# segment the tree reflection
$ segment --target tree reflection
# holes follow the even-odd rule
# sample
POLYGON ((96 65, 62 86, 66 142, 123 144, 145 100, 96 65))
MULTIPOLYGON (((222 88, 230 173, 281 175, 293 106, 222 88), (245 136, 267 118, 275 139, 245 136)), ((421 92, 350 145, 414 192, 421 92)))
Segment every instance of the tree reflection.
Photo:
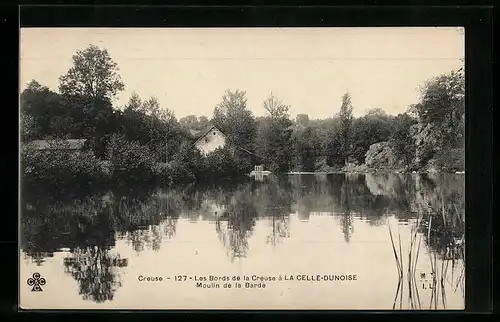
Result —
POLYGON ((371 193, 372 192, 367 183, 369 181, 368 174, 360 174, 356 175, 347 176, 344 182, 343 187, 346 192, 341 199, 347 196, 351 213, 363 219, 371 225, 377 226, 383 223, 390 204, 389 198, 384 195, 371 193))
POLYGON ((170 239, 174 237, 176 233, 176 229, 178 220, 178 218, 170 216, 168 216, 164 221, 164 232, 167 239, 170 239))
POLYGON ((419 200, 421 204, 419 208, 423 214, 421 224, 418 229, 422 234, 427 245, 443 259, 448 260, 464 260, 465 216, 464 212, 465 208, 464 187, 463 177, 459 176, 448 176, 438 175, 433 177, 429 176, 423 176, 419 183, 420 193, 419 200))
POLYGON ((50 191, 48 188, 45 193, 30 194, 25 191, 22 197, 21 218, 21 228, 20 237, 21 248, 26 256, 31 259, 38 265, 42 265, 45 259, 49 257, 53 257, 53 254, 63 248, 74 248, 78 246, 79 242, 79 224, 96 216, 103 211, 104 206, 101 201, 102 193, 97 191, 95 194, 85 194, 79 198, 72 194, 62 194, 56 191, 50 191))
POLYGON ((21 220, 21 246, 25 254, 33 259, 38 265, 42 265, 45 257, 51 257, 56 252, 61 252, 62 249, 69 250, 70 255, 64 259, 64 270, 78 282, 79 292, 85 299, 100 302, 112 299, 115 291, 120 286, 118 268, 126 266, 128 260, 120 258, 119 254, 111 254, 109 250, 115 246, 115 219, 113 215, 113 200, 105 190, 96 189, 92 192, 86 191, 67 191, 63 192, 49 190, 35 194, 24 193, 22 200, 23 204, 21 220))
MULTIPOLYGON (((464 241, 465 224, 464 219, 464 187, 463 176, 438 174, 436 175, 420 175, 413 178, 414 190, 406 190, 413 193, 409 206, 416 219, 413 226, 412 233, 413 241, 421 239, 426 250, 423 256, 418 256, 420 250, 420 240, 416 249, 411 247, 408 256, 414 259, 415 263, 410 265, 408 273, 408 282, 411 288, 411 280, 415 279, 417 262, 421 257, 430 267, 430 274, 426 294, 430 293, 429 309, 447 308, 446 295, 449 291, 455 292, 461 286, 462 292, 464 285, 464 260, 465 256, 464 241)), ((395 252, 396 262, 398 261, 398 256, 395 252)), ((408 296, 411 301, 411 294, 409 292, 408 296)))
POLYGON ((107 206, 95 216, 90 218, 78 218, 76 230, 76 237, 78 241, 78 246, 70 250, 72 255, 64 259, 65 272, 73 277, 79 283, 79 292, 85 300, 91 300, 99 303, 112 300, 115 292, 121 285, 119 278, 119 268, 127 266, 127 260, 120 258, 119 254, 111 254, 110 250, 115 244, 115 232, 112 226, 112 219, 109 214, 107 206))
POLYGON ((131 245, 135 252, 139 253, 147 249, 151 249, 155 251, 159 251, 161 246, 162 238, 162 234, 160 225, 153 225, 146 228, 137 228, 131 231, 125 233, 125 235, 129 244, 131 245))
POLYGON ((216 231, 227 252, 231 262, 236 258, 245 258, 249 249, 248 240, 252 233, 258 214, 253 197, 251 187, 247 185, 245 185, 233 195, 230 202, 225 208, 222 214, 218 214, 216 221, 216 231))
POLYGON ((324 215, 336 217, 338 226, 346 242, 351 242, 356 220, 363 219, 371 225, 381 225, 389 213, 401 221, 413 223, 418 216, 425 214, 418 229, 424 243, 443 260, 464 261, 464 187, 463 176, 443 175, 426 175, 372 174, 351 176, 343 175, 317 175, 267 176, 264 181, 226 185, 177 187, 146 189, 135 187, 131 189, 123 187, 91 193, 47 196, 32 195, 22 200, 21 233, 21 247, 25 255, 38 265, 43 265, 44 260, 64 248, 70 249, 71 254, 65 261, 65 271, 78 281, 80 292, 85 298, 96 302, 110 300, 120 285, 119 277, 120 269, 128 263, 113 251, 115 240, 120 237, 129 243, 137 253, 149 249, 158 251, 163 243, 176 236, 178 219, 214 221, 216 233, 227 251, 230 260, 246 257, 250 249, 249 240, 258 219, 268 220, 270 227, 264 227, 266 242, 273 246, 291 235, 290 220, 297 213, 300 220, 308 220, 310 216, 324 215))
POLYGON ((95 302, 100 303, 113 300, 114 293, 122 285, 119 279, 119 273, 118 268, 126 267, 128 263, 127 259, 123 259, 118 255, 111 255, 108 248, 101 246, 95 245, 73 249, 72 256, 64 259, 65 272, 73 277, 79 283, 79 294, 82 295, 84 300, 91 300, 95 302))
POLYGON ((114 206, 114 215, 116 228, 132 247, 137 252, 143 252, 146 248, 156 251, 160 250, 164 235, 168 238, 173 238, 176 228, 177 220, 172 220, 180 215, 185 204, 185 195, 181 192, 173 190, 156 189, 146 194, 128 192, 128 193, 116 196, 114 206))
POLYGON ((282 239, 290 237, 289 221, 292 210, 292 205, 293 199, 297 196, 297 192, 294 188, 296 187, 296 182, 291 182, 288 177, 278 176, 269 176, 264 184, 259 185, 256 189, 256 203, 261 206, 259 208, 260 211, 259 216, 267 218, 270 222, 271 230, 266 239, 266 243, 267 243, 273 246, 282 239))
POLYGON ((353 220, 351 210, 352 195, 351 192, 352 185, 356 183, 355 178, 345 177, 344 183, 341 187, 340 198, 340 207, 341 211, 340 220, 342 228, 342 232, 344 236, 344 240, 349 243, 354 229, 353 226, 353 220))
POLYGON ((345 236, 348 241, 353 231, 353 215, 366 220, 372 225, 379 225, 383 220, 389 205, 389 198, 385 196, 381 195, 372 194, 366 183, 364 174, 337 174, 323 176, 311 175, 302 175, 294 176, 290 179, 293 188, 294 206, 295 210, 298 215, 300 220, 307 220, 312 212, 315 214, 338 215, 343 225, 345 236))
POLYGON ((24 257, 25 259, 29 259, 33 262, 38 266, 42 266, 42 264, 47 260, 45 259, 50 258, 54 257, 54 252, 43 252, 35 251, 28 249, 27 248, 24 252, 24 257))
MULTIPOLYGON (((318 180, 317 176, 309 175, 296 175, 290 177, 290 181, 292 189, 293 207, 298 216, 299 220, 304 221, 308 221, 312 212, 319 213, 317 212, 333 214, 333 204, 331 196, 329 192, 330 184, 323 180, 318 180)), ((327 180, 330 176, 326 178, 327 180)))
POLYGON ((285 238, 289 238, 290 236, 289 220, 290 216, 285 214, 278 216, 271 216, 270 220, 272 229, 271 231, 267 236, 266 243, 270 244, 274 246, 285 238))
POLYGON ((416 192, 415 177, 411 175, 407 174, 403 174, 397 175, 392 173, 389 182, 391 182, 390 187, 386 188, 390 191, 389 197, 390 207, 395 210, 394 212, 397 218, 401 220, 407 221, 411 217, 415 207, 413 206, 416 200, 416 192))
POLYGON ((22 209, 21 223, 22 231, 21 229, 20 244, 26 258, 34 262, 37 266, 41 266, 47 258, 53 257, 55 252, 60 248, 64 241, 61 243, 61 238, 52 238, 59 234, 58 233, 68 231, 67 226, 64 221, 60 221, 56 216, 49 215, 45 217, 40 216, 34 205, 30 204, 26 205, 24 211, 22 209))
POLYGON ((288 177, 282 176, 268 176, 265 183, 262 183, 256 186, 253 192, 256 206, 258 207, 258 213, 262 216, 266 216, 280 215, 284 214, 289 215, 292 211, 291 206, 293 199, 293 189, 288 177))
POLYGON ((394 215, 400 222, 406 222, 415 216, 412 208, 414 204, 416 192, 414 178, 410 175, 406 174, 384 173, 370 173, 365 175, 367 188, 369 189, 372 201, 368 207, 377 213, 374 216, 374 218, 380 218, 387 213, 394 215))

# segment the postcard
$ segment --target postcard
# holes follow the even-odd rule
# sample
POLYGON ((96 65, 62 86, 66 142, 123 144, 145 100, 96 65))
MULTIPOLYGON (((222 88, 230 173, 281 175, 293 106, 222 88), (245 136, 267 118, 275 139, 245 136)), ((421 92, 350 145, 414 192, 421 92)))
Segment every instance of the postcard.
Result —
POLYGON ((189 310, 223 309, 376 310, 464 310, 465 267, 465 147, 464 29, 456 27, 376 27, 372 28, 20 28, 20 201, 19 206, 20 308, 27 310, 52 309, 189 310))

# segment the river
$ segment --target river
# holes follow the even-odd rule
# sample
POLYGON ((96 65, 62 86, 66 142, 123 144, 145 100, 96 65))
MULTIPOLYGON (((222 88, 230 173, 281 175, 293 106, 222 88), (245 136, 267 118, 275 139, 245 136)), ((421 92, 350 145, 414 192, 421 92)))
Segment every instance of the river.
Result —
POLYGON ((126 187, 101 187, 84 191, 76 189, 62 193, 44 189, 23 191, 21 206, 20 241, 20 298, 22 308, 55 309, 344 309, 464 309, 464 190, 464 176, 453 174, 366 174, 350 175, 299 174, 207 186, 195 185, 171 188, 138 186, 126 187), (28 286, 29 278, 34 278, 41 291, 33 292, 33 279, 28 286))

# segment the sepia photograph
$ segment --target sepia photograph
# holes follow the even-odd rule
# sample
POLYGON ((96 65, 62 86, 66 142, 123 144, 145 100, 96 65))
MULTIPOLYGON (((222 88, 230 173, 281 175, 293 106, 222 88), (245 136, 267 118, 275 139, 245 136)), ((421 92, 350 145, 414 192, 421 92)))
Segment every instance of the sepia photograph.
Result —
POLYGON ((248 310, 465 310, 465 42, 464 27, 323 27, 319 28, 20 28, 19 159, 19 306, 26 310, 54 309, 185 310, 231 309, 248 310))

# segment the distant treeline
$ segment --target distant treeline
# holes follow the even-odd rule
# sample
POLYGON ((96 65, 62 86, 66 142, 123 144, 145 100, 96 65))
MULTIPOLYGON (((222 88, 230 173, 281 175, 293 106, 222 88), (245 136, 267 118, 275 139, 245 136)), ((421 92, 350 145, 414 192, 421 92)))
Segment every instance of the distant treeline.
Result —
POLYGON ((23 144, 21 155, 25 177, 37 180, 51 178, 56 180, 67 177, 95 179, 102 175, 118 178, 147 180, 157 178, 167 182, 202 180, 218 177, 233 177, 250 171, 256 163, 263 164, 265 169, 278 173, 293 171, 409 171, 464 171, 464 129, 465 125, 464 78, 462 69, 438 76, 422 85, 420 103, 408 107, 407 112, 396 116, 388 115, 381 109, 370 110, 364 117, 353 118, 350 93, 344 94, 339 114, 336 106, 332 106, 332 117, 324 120, 310 119, 307 114, 298 114, 294 120, 288 115, 289 107, 272 94, 262 103, 268 116, 256 118, 247 107, 246 92, 241 90, 227 90, 214 110, 211 118, 188 116, 178 120, 173 112, 161 106, 155 96, 144 100, 134 93, 125 106, 113 106, 112 99, 125 88, 118 73, 118 67, 105 50, 92 45, 73 56, 73 65, 67 73, 60 77, 59 91, 55 92, 33 80, 21 94, 21 141, 26 142, 37 139, 74 138, 89 138, 88 150, 73 154, 40 153, 23 144), (210 124, 217 126, 228 138, 227 146, 204 158, 193 145, 196 136, 210 124), (240 151, 232 146, 251 152, 252 158, 240 151))

